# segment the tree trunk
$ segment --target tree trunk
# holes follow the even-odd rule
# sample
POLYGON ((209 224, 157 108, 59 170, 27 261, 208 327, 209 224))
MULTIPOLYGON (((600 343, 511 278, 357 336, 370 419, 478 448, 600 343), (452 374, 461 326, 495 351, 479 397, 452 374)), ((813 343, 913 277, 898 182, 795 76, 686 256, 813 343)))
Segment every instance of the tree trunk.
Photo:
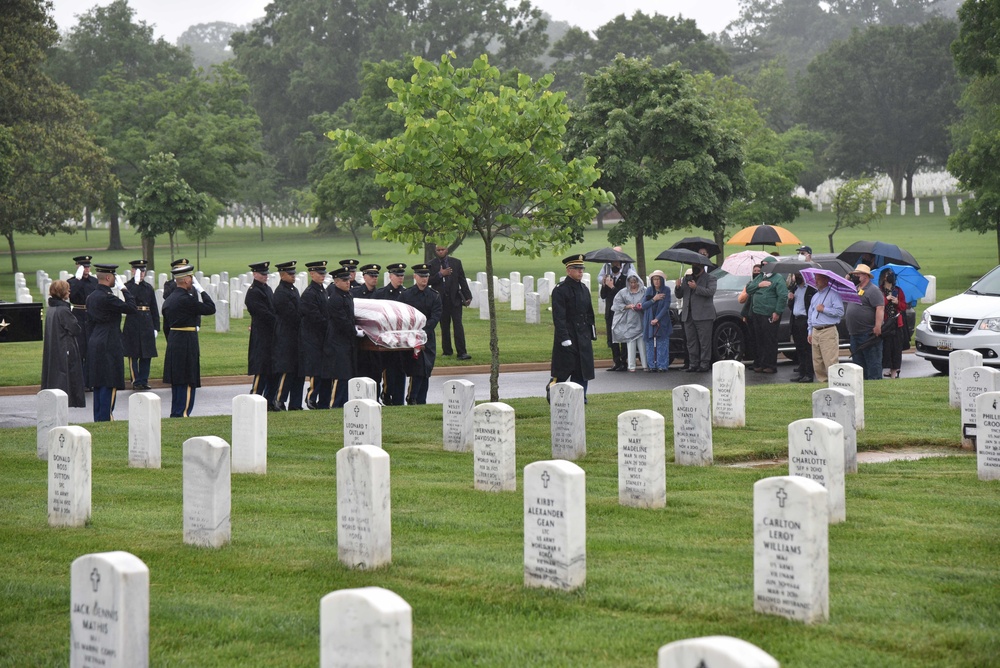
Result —
POLYGON ((910 171, 908 171, 905 176, 906 188, 906 200, 909 204, 914 202, 913 187, 913 180, 914 174, 910 171))
POLYGON ((428 264, 434 259, 436 255, 435 250, 437 245, 426 242, 423 244, 424 248, 424 257, 423 262, 428 264))
POLYGON ((644 236, 640 233, 638 233, 635 238, 636 250, 636 264, 638 273, 644 282, 647 275, 646 268, 644 242, 644 236))
POLYGON ((258 210, 260 229, 260 240, 263 244, 264 240, 264 218, 263 203, 259 203, 258 210))
POLYGON ((598 212, 596 218, 596 224, 598 232, 604 230, 604 217, 606 212, 602 207, 598 212))
POLYGON ((85 235, 85 240, 89 240, 88 231, 92 229, 92 211, 89 206, 85 208, 85 225, 84 229, 85 235))
POLYGON ((722 261, 725 259, 725 229, 724 227, 720 229, 716 228, 713 232, 713 239, 720 249, 720 253, 715 258, 718 265, 721 266, 722 261))
MULTIPOLYGON (((12 265, 12 273, 16 273, 19 271, 18 266, 13 231, 4 234, 8 241, 12 265)), ((1000 228, 998 228, 998 235, 1000 235, 1000 228)))
POLYGON ((148 262, 149 270, 155 272, 154 246, 155 242, 155 237, 142 236, 141 238, 142 244, 142 257, 148 262))
POLYGON ((114 251, 125 250, 121 240, 119 221, 119 211, 117 203, 108 211, 109 217, 109 245, 107 250, 114 251))
MULTIPOLYGON (((1000 219, 996 223, 997 244, 998 250, 998 262, 1000 262, 1000 219)), ((12 250, 12 258, 13 256, 13 246, 11 246, 12 250)), ((13 243, 11 240, 11 244, 13 243)))
POLYGON ((492 239, 487 235, 484 239, 485 245, 485 265, 487 277, 486 283, 490 325, 490 338, 489 342, 491 355, 490 380, 490 401, 495 402, 500 401, 498 380, 499 374, 499 349, 497 327, 496 307, 494 299, 493 278, 492 239))
POLYGON ((899 205, 903 198, 903 189, 904 173, 905 171, 902 167, 894 166, 887 171, 893 187, 893 192, 892 199, 894 204, 899 205))
POLYGON ((357 229, 353 226, 351 226, 351 232, 355 243, 357 255, 361 256, 360 242, 359 238, 357 234, 357 229))

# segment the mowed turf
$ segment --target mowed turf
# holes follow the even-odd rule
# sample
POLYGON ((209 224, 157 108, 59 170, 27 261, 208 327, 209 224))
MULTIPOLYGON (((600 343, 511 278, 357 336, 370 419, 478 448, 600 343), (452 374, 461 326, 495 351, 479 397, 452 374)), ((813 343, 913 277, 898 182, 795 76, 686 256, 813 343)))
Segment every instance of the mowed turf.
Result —
MULTIPOLYGON (((35 458, 35 430, 15 429, 1 433, 0 541, 6 554, 0 576, 0 666, 65 666, 69 651, 69 576, 71 560, 85 553, 127 549, 150 567, 150 663, 157 666, 314 666, 319 654, 319 600, 341 588, 381 586, 400 594, 413 608, 415 666, 654 666, 657 647, 676 639, 718 634, 737 636, 764 648, 786 666, 991 666, 1000 654, 1000 484, 977 481, 975 457, 960 456, 870 465, 847 477, 847 522, 830 527, 830 622, 811 626, 753 612, 752 485, 762 477, 787 474, 787 466, 753 469, 727 467, 726 463, 782 456, 787 450, 787 422, 810 415, 810 396, 796 385, 747 388, 748 428, 714 431, 716 465, 705 469, 673 465, 669 393, 652 392, 593 396, 587 408, 588 454, 578 463, 587 474, 587 583, 582 590, 566 593, 523 588, 523 466, 550 457, 548 408, 542 399, 511 400, 516 413, 518 492, 497 494, 472 490, 473 455, 441 450, 441 406, 383 408, 383 440, 391 459, 393 562, 369 572, 349 570, 337 561, 335 456, 342 443, 342 411, 269 414, 268 474, 232 477, 232 544, 217 551, 183 545, 181 443, 198 434, 230 438, 230 419, 215 417, 163 421, 163 469, 127 468, 127 423, 85 425, 93 434, 93 520, 86 529, 52 529, 46 525, 46 464, 35 458), (617 499, 617 414, 636 407, 657 410, 667 418, 667 508, 660 510, 622 508, 617 499)), ((859 433, 859 449, 923 446, 963 455, 957 448, 960 415, 947 407, 947 378, 870 383, 866 386, 867 429, 859 433)))
MULTIPOLYGON (((997 264, 997 248, 993 237, 951 230, 937 198, 937 214, 928 214, 925 199, 923 215, 889 216, 873 226, 838 231, 834 239, 838 252, 857 239, 880 239, 898 244, 915 254, 924 273, 937 276, 938 300, 967 289, 971 283, 997 264)), ((267 259, 274 263, 296 258, 301 265, 310 260, 357 258, 363 263, 420 262, 423 257, 407 254, 403 245, 370 239, 370 231, 362 231, 360 255, 350 234, 318 236, 308 228, 265 228, 264 242, 260 241, 259 229, 220 229, 209 240, 207 256, 200 259, 200 269, 207 274, 229 271, 231 277, 249 270, 247 264, 267 259)), ((86 251, 101 260, 125 266, 141 254, 139 237, 131 230, 123 230, 123 241, 130 249, 113 253, 101 250, 107 246, 107 230, 45 237, 17 236, 19 265, 37 299, 34 274, 40 268, 56 278, 60 270, 73 270, 72 257, 86 251)), ((543 362, 551 358, 552 326, 550 314, 543 311, 541 325, 526 325, 523 311, 511 311, 508 304, 496 304, 500 363, 543 362)), ((231 320, 229 333, 214 333, 214 318, 204 318, 200 337, 203 376, 246 374, 249 314, 242 320, 231 320)), ((608 246, 607 231, 590 227, 583 242, 569 250, 532 259, 499 252, 494 254, 495 274, 502 277, 514 271, 540 278, 547 271, 555 271, 558 281, 565 274, 559 259, 573 251, 582 252, 608 246)), ((40 379, 42 342, 3 344, 4 363, 0 368, 0 386, 37 384, 40 379)), ((471 362, 439 357, 438 366, 460 366, 489 363, 489 321, 480 320, 477 309, 466 309, 464 319, 471 362)), ((828 252, 828 235, 832 229, 832 215, 828 212, 805 212, 788 227, 817 253, 828 252)), ((685 230, 646 240, 648 272, 660 267, 670 279, 680 273, 680 264, 652 260, 659 252, 684 236, 704 234, 699 230, 685 230)), ((477 272, 485 270, 484 247, 479 237, 469 237, 454 254, 462 259, 469 278, 474 280, 477 272)), ((0 253, 0 299, 12 300, 14 292, 9 253, 0 253)), ((170 257, 165 237, 156 245, 157 273, 165 273, 170 257)), ((611 357, 604 342, 604 319, 597 317, 599 340, 594 353, 599 360, 611 357)), ((161 336, 157 343, 160 356, 152 361, 151 378, 161 378, 165 342, 161 336)), ((180 235, 179 256, 195 260, 197 249, 180 235)), ((599 290, 595 283, 600 263, 590 266, 596 310, 599 290)), ((795 252, 795 245, 776 249, 784 256, 795 252)), ((628 253, 636 252, 633 241, 623 247, 628 253)), ((726 254, 744 249, 727 245, 726 254)), ((918 306, 918 318, 925 306, 918 306)))

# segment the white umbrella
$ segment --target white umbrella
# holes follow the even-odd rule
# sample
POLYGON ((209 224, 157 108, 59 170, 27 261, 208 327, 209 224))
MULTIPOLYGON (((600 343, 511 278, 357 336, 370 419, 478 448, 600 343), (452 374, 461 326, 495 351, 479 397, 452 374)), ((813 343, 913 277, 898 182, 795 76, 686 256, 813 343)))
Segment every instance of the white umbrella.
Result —
POLYGON ((721 269, 732 275, 743 276, 752 276, 752 270, 753 266, 760 263, 763 258, 770 256, 768 252, 753 250, 746 250, 740 252, 734 253, 726 257, 721 267, 721 269))

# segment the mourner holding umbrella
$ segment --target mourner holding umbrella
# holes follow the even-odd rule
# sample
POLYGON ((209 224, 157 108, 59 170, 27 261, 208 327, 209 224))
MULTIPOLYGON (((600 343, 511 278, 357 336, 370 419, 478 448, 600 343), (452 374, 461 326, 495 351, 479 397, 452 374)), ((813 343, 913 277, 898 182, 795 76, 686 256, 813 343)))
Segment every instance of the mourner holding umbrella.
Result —
POLYGON ((215 314, 216 307, 212 299, 194 278, 194 269, 190 264, 173 268, 172 274, 176 287, 163 304, 163 313, 165 330, 169 326, 164 364, 164 383, 171 385, 172 397, 170 417, 189 417, 194 407, 196 388, 200 387, 200 350, 198 332, 201 316, 215 314))
POLYGON ((149 265, 145 259, 130 261, 133 272, 133 276, 128 285, 128 290, 135 298, 137 312, 126 316, 123 331, 124 353, 129 359, 133 390, 150 390, 149 381, 151 358, 158 356, 156 342, 160 328, 160 317, 155 294, 152 286, 144 280, 149 265))
POLYGON ((842 298, 830 285, 830 277, 816 271, 814 278, 816 292, 811 299, 808 311, 808 341, 811 347, 814 379, 821 383, 827 383, 829 368, 839 362, 839 335, 837 326, 844 314, 845 310, 842 298))
POLYGON ((585 395, 589 380, 594 378, 594 362, 592 342, 596 339, 595 319, 590 292, 582 283, 584 268, 584 255, 576 254, 563 259, 566 270, 566 278, 553 289, 550 302, 554 327, 554 337, 551 367, 551 378, 546 389, 546 398, 552 385, 559 382, 571 381, 583 386, 585 395))
MULTIPOLYGON (((684 277, 676 283, 674 292, 676 297, 683 300, 680 316, 684 329, 688 358, 686 372, 704 372, 711 371, 713 326, 716 315, 714 297, 717 287, 717 279, 708 270, 706 259, 704 263, 691 263, 692 273, 684 277)), ((664 257, 669 250, 659 256, 664 257)))
POLYGON ((115 403, 117 390, 124 389, 123 351, 121 327, 121 315, 137 313, 134 297, 116 273, 117 265, 95 264, 99 284, 97 288, 87 299, 86 307, 89 331, 87 362, 90 368, 89 377, 93 387, 94 422, 111 421, 115 403), (125 300, 119 299, 112 291, 112 287, 117 287, 125 300))

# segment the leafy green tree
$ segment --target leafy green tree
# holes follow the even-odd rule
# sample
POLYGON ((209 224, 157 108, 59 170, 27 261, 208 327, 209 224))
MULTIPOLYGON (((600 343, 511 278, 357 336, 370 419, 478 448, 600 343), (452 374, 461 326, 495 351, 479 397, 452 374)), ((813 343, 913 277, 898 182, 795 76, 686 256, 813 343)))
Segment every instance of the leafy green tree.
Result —
POLYGON ((835 217, 834 227, 828 236, 830 253, 835 252, 834 243, 834 235, 841 229, 847 229, 862 226, 868 226, 881 220, 881 214, 877 210, 873 211, 871 205, 877 193, 877 183, 873 179, 864 177, 847 180, 837 188, 834 195, 831 207, 835 217))
POLYGON ((974 198, 965 200, 951 221, 953 228, 995 234, 1000 258, 1000 171, 997 167, 1000 156, 1000 5, 996 2, 981 0, 967 0, 959 10, 961 25, 959 37, 952 47, 958 71, 971 79, 962 97, 962 119, 951 129, 956 148, 948 161, 948 169, 958 180, 961 187, 975 194, 974 198))
MULTIPOLYGON (((184 234, 188 239, 196 242, 196 262, 195 267, 200 270, 200 259, 203 255, 202 250, 204 248, 204 256, 207 257, 207 241, 216 231, 218 218, 226 208, 215 198, 207 197, 205 211, 198 220, 183 229, 184 234)), ((173 260, 173 251, 171 259, 173 260)))
MULTIPOLYGON (((598 206, 611 197, 592 185, 598 176, 593 157, 565 160, 563 138, 569 114, 561 93, 550 92, 551 74, 534 81, 527 75, 519 75, 516 87, 497 85, 501 75, 483 54, 467 68, 454 68, 453 56, 443 56, 439 64, 416 57, 413 62, 416 73, 409 81, 389 79, 389 86, 398 98, 388 107, 405 119, 405 131, 392 138, 372 142, 349 130, 337 130, 327 135, 339 143, 348 168, 375 169, 377 186, 385 189, 387 206, 372 212, 377 237, 406 242, 413 251, 426 242, 450 244, 459 236, 477 234, 484 243, 487 275, 493 275, 493 252, 537 257, 543 248, 561 249, 582 238, 582 229, 592 220, 598 206)), ((491 398, 498 401, 499 345, 492 283, 487 282, 490 317, 491 398)))
POLYGON ((234 54, 230 46, 231 36, 238 32, 244 32, 252 28, 252 24, 241 26, 230 22, 218 21, 208 23, 196 24, 191 26, 177 38, 176 43, 179 48, 189 50, 194 66, 208 70, 213 66, 221 64, 233 58, 234 54))
POLYGON ((616 207, 624 219, 610 230, 608 240, 615 245, 632 238, 636 244, 638 271, 645 276, 645 242, 667 231, 696 226, 711 232, 722 245, 726 213, 733 199, 745 193, 746 182, 742 166, 744 155, 739 135, 721 125, 712 102, 699 96, 693 76, 677 63, 657 68, 648 60, 637 60, 620 56, 586 82, 587 102, 572 120, 570 151, 597 159, 601 174, 597 185, 614 193, 616 207))
POLYGON ((72 230, 63 222, 77 216, 111 180, 107 156, 94 142, 88 128, 93 120, 77 96, 67 88, 52 81, 43 70, 45 51, 59 38, 55 26, 47 13, 48 3, 37 0, 10 0, 0 12, 0 232, 8 241, 13 272, 18 269, 14 234, 48 234, 72 230))
POLYGON ((144 176, 129 207, 129 219, 133 226, 139 231, 143 246, 143 255, 149 262, 151 269, 155 269, 154 247, 156 237, 166 233, 169 237, 172 257, 176 234, 183 230, 193 228, 204 218, 210 199, 202 193, 197 192, 180 176, 180 165, 173 155, 166 153, 157 153, 142 164, 144 176))
POLYGON ((956 119, 959 88, 949 48, 957 33, 957 26, 952 22, 937 19, 915 27, 901 26, 875 27, 853 33, 849 40, 834 46, 811 63, 799 91, 803 117, 811 127, 832 133, 836 138, 829 152, 835 168, 844 174, 887 173, 893 185, 893 201, 912 200, 912 176, 921 167, 945 164, 949 151, 948 125, 956 119))
POLYGON ((465 54, 493 53, 496 61, 506 67, 517 65, 529 69, 546 46, 545 21, 527 0, 512 5, 502 0, 276 0, 267 6, 265 18, 245 33, 237 33, 232 39, 236 66, 250 80, 253 90, 252 102, 263 122, 267 150, 278 159, 277 168, 293 186, 305 183, 309 169, 321 149, 309 119, 316 114, 332 112, 361 93, 359 82, 363 63, 406 58, 414 55, 435 59, 450 49, 465 54))

